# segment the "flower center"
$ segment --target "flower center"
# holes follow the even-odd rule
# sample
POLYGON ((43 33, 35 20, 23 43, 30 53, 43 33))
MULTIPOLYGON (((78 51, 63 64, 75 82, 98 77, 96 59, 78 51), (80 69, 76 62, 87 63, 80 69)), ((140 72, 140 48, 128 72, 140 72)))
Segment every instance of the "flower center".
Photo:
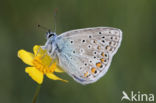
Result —
POLYGON ((43 62, 42 59, 44 58, 37 56, 33 58, 35 59, 32 61, 32 62, 35 68, 36 68, 41 72, 44 74, 49 73, 55 72, 54 71, 56 64, 49 64, 49 65, 43 62))

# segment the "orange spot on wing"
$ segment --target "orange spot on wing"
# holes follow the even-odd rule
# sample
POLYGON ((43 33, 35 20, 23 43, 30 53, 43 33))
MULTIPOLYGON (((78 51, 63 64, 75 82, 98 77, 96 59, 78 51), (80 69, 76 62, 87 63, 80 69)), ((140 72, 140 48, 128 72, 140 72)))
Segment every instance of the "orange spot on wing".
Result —
POLYGON ((100 59, 102 63, 104 62, 104 58, 103 58, 101 59, 100 59))
POLYGON ((91 70, 92 73, 95 73, 96 72, 96 68, 93 67, 91 70))
POLYGON ((101 55, 102 56, 104 57, 104 52, 102 52, 101 55))
POLYGON ((102 48, 99 46, 96 48, 99 50, 102 48))
POLYGON ((106 46, 106 50, 111 50, 111 47, 110 46, 106 46))
POLYGON ((98 68, 101 67, 102 64, 99 62, 100 63, 96 63, 96 65, 98 68))
POLYGON ((84 77, 87 77, 88 73, 87 71, 84 75, 84 77))

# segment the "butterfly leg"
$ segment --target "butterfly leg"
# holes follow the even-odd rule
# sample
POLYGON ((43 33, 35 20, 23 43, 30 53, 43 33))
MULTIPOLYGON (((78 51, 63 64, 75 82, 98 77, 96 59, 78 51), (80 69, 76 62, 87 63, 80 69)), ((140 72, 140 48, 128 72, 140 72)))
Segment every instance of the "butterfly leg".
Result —
POLYGON ((37 56, 41 49, 40 47, 37 51, 38 52, 34 55, 37 56))

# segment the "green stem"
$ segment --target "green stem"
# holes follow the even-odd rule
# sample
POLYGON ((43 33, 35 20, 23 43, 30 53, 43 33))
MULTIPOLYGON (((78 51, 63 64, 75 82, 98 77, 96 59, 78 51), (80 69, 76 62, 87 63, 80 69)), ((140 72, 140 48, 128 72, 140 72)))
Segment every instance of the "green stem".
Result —
POLYGON ((33 99, 32 103, 36 103, 37 97, 38 97, 41 85, 38 85, 36 88, 36 89, 33 99))

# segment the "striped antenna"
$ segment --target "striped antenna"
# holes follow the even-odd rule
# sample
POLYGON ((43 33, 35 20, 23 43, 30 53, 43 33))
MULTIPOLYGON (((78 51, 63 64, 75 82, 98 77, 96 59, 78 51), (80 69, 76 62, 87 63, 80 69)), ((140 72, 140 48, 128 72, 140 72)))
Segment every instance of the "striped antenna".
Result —
POLYGON ((56 34, 56 14, 58 10, 57 7, 54 11, 54 31, 56 34))

